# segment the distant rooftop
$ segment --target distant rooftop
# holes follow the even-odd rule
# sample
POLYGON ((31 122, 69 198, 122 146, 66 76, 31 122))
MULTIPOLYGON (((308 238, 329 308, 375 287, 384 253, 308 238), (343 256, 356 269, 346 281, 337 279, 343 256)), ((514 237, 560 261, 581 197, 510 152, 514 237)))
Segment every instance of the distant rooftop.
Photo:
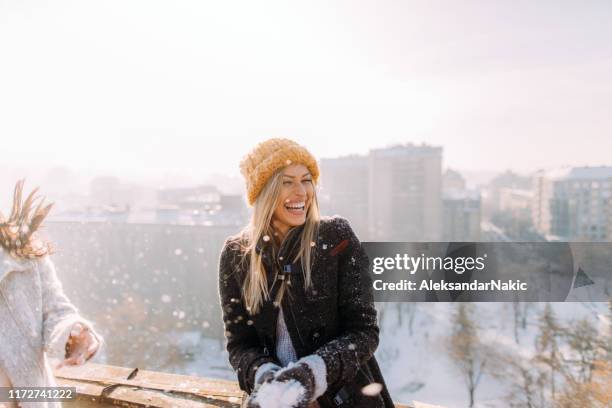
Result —
POLYGON ((443 148, 440 146, 434 146, 423 143, 419 145, 408 143, 406 144, 396 145, 384 148, 379 148, 371 149, 370 152, 371 155, 380 156, 388 156, 411 155, 419 155, 428 154, 441 155, 443 148))
POLYGON ((443 200, 480 200, 480 192, 476 190, 464 189, 448 189, 443 192, 443 200))
POLYGON ((551 179, 560 180, 600 180, 612 178, 612 166, 587 166, 585 167, 565 167, 543 171, 539 173, 551 179))
POLYGON ((501 188, 500 190, 500 194, 511 195, 511 196, 528 198, 532 198, 534 194, 535 193, 531 190, 522 189, 516 188, 509 188, 505 187, 507 188, 501 188))
POLYGON ((582 167, 572 168, 568 175, 569 179, 579 180, 584 179, 584 180, 603 179, 612 178, 612 166, 599 166, 597 167, 582 167))

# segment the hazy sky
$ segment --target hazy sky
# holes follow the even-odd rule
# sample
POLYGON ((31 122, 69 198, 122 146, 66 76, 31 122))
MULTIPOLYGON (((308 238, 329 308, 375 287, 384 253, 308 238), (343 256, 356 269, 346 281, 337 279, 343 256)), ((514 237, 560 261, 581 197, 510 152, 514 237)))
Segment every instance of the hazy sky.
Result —
POLYGON ((239 159, 257 141, 273 136, 291 137, 307 145, 319 158, 366 151, 370 148, 405 142, 436 144, 444 146, 444 165, 460 169, 525 170, 562 165, 612 165, 612 3, 608 1, 472 1, 358 1, 259 2, 249 1, 4 1, 0 2, 0 165, 60 165, 79 169, 112 171, 126 175, 140 174, 236 172, 239 159))

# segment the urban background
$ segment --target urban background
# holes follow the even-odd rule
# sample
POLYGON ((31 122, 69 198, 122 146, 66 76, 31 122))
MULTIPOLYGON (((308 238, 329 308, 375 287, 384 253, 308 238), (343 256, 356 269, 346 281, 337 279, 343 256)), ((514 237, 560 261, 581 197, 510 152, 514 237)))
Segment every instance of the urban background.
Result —
MULTIPOLYGON (((238 232, 250 216, 237 166, 241 156, 265 137, 289 137, 308 147, 320 161, 322 175, 318 193, 323 213, 347 217, 362 241, 612 241, 612 42, 612 2, 506 1, 308 1, 226 2, 135 0, 0 1, 0 210, 8 209, 16 180, 26 178, 26 189, 41 186, 41 194, 56 203, 43 232, 56 246, 53 258, 69 297, 106 337, 106 346, 97 363, 235 380, 224 349, 217 286, 217 261, 225 237, 238 232)), ((377 357, 394 400, 402 402, 420 401, 450 408, 541 408, 610 407, 612 310, 603 302, 549 303, 393 303, 377 304, 381 331, 377 357)))
MULTIPOLYGON (((210 176, 205 183, 181 187, 154 186, 124 181, 118 176, 96 176, 85 178, 65 167, 31 174, 55 206, 43 233, 54 243, 57 269, 71 298, 86 315, 94 319, 108 340, 101 360, 109 364, 231 379, 235 377, 227 362, 217 290, 217 260, 225 238, 241 229, 251 215, 244 198, 242 179, 230 176, 210 176)), ((323 215, 340 214, 348 219, 362 241, 580 241, 607 242, 612 235, 612 166, 572 167, 540 170, 527 175, 512 172, 463 172, 443 167, 443 147, 411 143, 370 149, 369 154, 320 159, 322 175, 318 192, 323 215)), ((602 355, 610 358, 610 316, 604 303, 559 304, 476 304, 472 305, 388 303, 378 305, 382 344, 377 352, 395 399, 402 401, 418 400, 450 405, 484 401, 490 406, 502 406, 509 394, 519 407, 528 399, 541 398, 543 408, 557 391, 557 399, 575 391, 563 377, 559 361, 552 362, 545 354, 563 340, 580 348, 566 352, 568 361, 575 353, 587 358, 580 364, 570 364, 569 371, 583 374, 574 384, 587 384, 609 374, 610 367, 596 365, 602 355), (467 356, 473 360, 472 380, 484 376, 481 386, 465 387, 460 363, 456 372, 449 367, 467 356), (558 380, 544 381, 550 369, 558 370, 558 380), (519 365, 514 358, 526 350, 528 357, 519 365)), ((5 201, 9 202, 11 184, 21 171, 7 166, 1 177, 5 201)))

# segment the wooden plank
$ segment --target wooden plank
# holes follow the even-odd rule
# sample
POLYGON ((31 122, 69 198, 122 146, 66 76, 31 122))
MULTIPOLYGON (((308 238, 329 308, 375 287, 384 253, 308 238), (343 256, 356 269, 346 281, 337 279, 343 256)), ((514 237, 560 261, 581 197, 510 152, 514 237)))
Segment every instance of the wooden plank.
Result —
POLYGON ((231 381, 164 373, 144 370, 140 370, 131 380, 126 379, 134 370, 129 368, 89 363, 83 366, 66 366, 56 371, 56 377, 60 379, 85 381, 105 386, 116 385, 122 385, 166 392, 189 394, 207 398, 214 398, 227 401, 241 398, 242 392, 235 381, 231 381))
MULTIPOLYGON (((78 402, 82 401, 90 406, 106 407, 123 406, 121 407, 140 408, 144 407, 157 408, 186 408, 190 407, 197 408, 214 408, 218 407, 231 408, 238 408, 240 401, 237 397, 235 401, 212 398, 207 398, 183 393, 179 394, 157 390, 147 389, 122 385, 111 389, 108 393, 103 393, 106 386, 99 383, 92 383, 81 380, 75 380, 59 379, 60 385, 65 386, 76 387, 78 402)), ((80 406, 77 402, 74 406, 80 406)))
MULTIPOLYGON (((239 408, 243 394, 235 381, 231 381, 140 370, 128 380, 128 376, 133 373, 133 369, 129 368, 89 363, 82 366, 66 366, 56 371, 55 374, 61 386, 67 386, 76 387, 79 402, 88 407, 110 407, 119 406, 133 408, 185 408, 189 407, 198 408, 211 408, 215 407, 234 408, 239 408)), ((396 408, 412 408, 407 404, 395 404, 396 408)), ((80 407, 79 403, 74 403, 74 407, 80 407)))

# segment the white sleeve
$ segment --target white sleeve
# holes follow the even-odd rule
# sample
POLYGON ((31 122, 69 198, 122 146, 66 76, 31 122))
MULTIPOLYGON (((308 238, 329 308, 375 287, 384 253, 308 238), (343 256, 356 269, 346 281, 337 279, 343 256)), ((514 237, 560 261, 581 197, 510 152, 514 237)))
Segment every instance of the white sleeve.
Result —
POLYGON ((71 330, 75 323, 81 323, 84 327, 88 328, 91 332, 98 340, 102 345, 102 338, 94 331, 93 326, 90 322, 80 316, 77 309, 70 301, 64 292, 61 283, 57 277, 54 265, 48 256, 46 256, 38 260, 37 264, 41 281, 43 318, 43 336, 44 350, 50 354, 63 359, 65 345, 70 335, 71 330))

